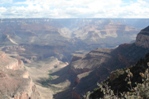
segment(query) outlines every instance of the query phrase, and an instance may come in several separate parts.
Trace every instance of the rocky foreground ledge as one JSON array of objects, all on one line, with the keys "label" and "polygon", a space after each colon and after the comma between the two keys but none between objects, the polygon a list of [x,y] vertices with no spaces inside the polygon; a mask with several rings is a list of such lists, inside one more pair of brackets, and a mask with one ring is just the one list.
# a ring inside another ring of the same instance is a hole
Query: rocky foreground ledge
[{"label": "rocky foreground ledge", "polygon": [[25,70],[23,62],[21,60],[9,57],[8,55],[3,52],[0,51],[0,99],[40,99],[40,95],[36,89],[36,87],[29,75],[27,71]]}]

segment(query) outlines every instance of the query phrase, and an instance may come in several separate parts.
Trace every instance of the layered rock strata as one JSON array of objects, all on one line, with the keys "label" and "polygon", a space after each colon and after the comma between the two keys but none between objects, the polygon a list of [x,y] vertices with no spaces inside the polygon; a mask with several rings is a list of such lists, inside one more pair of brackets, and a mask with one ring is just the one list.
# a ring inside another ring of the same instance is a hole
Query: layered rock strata
[{"label": "layered rock strata", "polygon": [[40,99],[40,95],[37,90],[35,85],[32,81],[32,80],[29,75],[27,71],[25,70],[23,62],[19,59],[12,58],[7,55],[3,52],[0,52],[0,99]]}]

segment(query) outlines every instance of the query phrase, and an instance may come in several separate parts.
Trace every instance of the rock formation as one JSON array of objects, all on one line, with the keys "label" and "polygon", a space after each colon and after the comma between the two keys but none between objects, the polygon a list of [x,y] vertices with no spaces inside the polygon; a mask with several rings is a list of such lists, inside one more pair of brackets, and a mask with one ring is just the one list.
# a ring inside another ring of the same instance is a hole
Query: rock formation
[{"label": "rock formation", "polygon": [[22,61],[18,59],[15,59],[10,57],[6,54],[4,52],[0,52],[0,99],[40,99],[40,95],[37,90],[35,84],[33,83],[31,78],[30,78],[28,73],[24,67],[24,65]]},{"label": "rock formation", "polygon": [[149,48],[149,26],[145,28],[146,29],[140,30],[142,31],[138,34],[136,40],[137,38],[136,42],[136,45],[139,46],[146,47],[144,48]]}]

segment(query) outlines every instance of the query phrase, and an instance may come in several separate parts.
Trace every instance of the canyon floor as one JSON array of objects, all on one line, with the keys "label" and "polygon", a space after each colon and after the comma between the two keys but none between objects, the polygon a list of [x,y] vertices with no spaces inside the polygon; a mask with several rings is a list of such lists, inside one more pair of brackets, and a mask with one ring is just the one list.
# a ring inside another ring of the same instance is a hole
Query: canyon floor
[{"label": "canyon floor", "polygon": [[[58,73],[54,73],[57,72],[63,68],[67,67],[68,63],[66,63],[62,62],[55,58],[50,58],[48,59],[47,59],[43,61],[33,62],[29,64],[26,64],[26,68],[33,81],[34,81],[41,95],[42,99],[53,99],[53,95],[57,93],[65,90],[70,84],[71,83],[67,80],[64,81],[59,81],[59,83],[55,83],[54,85],[53,81],[54,81],[59,78],[60,78]],[[64,79],[62,77],[67,76],[62,74],[61,77],[62,80]],[[65,72],[64,73],[65,75]]]}]

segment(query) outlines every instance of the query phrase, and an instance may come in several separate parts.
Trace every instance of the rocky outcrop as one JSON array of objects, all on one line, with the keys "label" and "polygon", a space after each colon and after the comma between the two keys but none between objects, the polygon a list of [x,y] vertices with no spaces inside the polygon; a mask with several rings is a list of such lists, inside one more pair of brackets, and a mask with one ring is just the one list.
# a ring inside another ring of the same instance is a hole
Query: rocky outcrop
[{"label": "rocky outcrop", "polygon": [[37,90],[35,85],[32,81],[32,80],[29,76],[28,72],[25,70],[23,62],[21,60],[12,58],[7,55],[3,52],[0,52],[0,99],[40,99],[40,95]]},{"label": "rocky outcrop", "polygon": [[108,49],[98,49],[94,50],[85,55],[82,55],[82,58],[81,55],[77,56],[79,55],[75,55],[72,59],[71,63],[70,64],[71,68],[73,71],[74,72],[77,74],[81,74],[81,73],[89,71],[97,68],[98,66],[99,68],[99,64],[101,64],[106,61],[107,61],[108,58],[111,58],[110,53],[112,50]]},{"label": "rocky outcrop", "polygon": [[149,48],[149,26],[144,29],[142,30],[141,31],[137,36],[136,40],[136,44],[137,46],[141,46],[145,48]]}]

